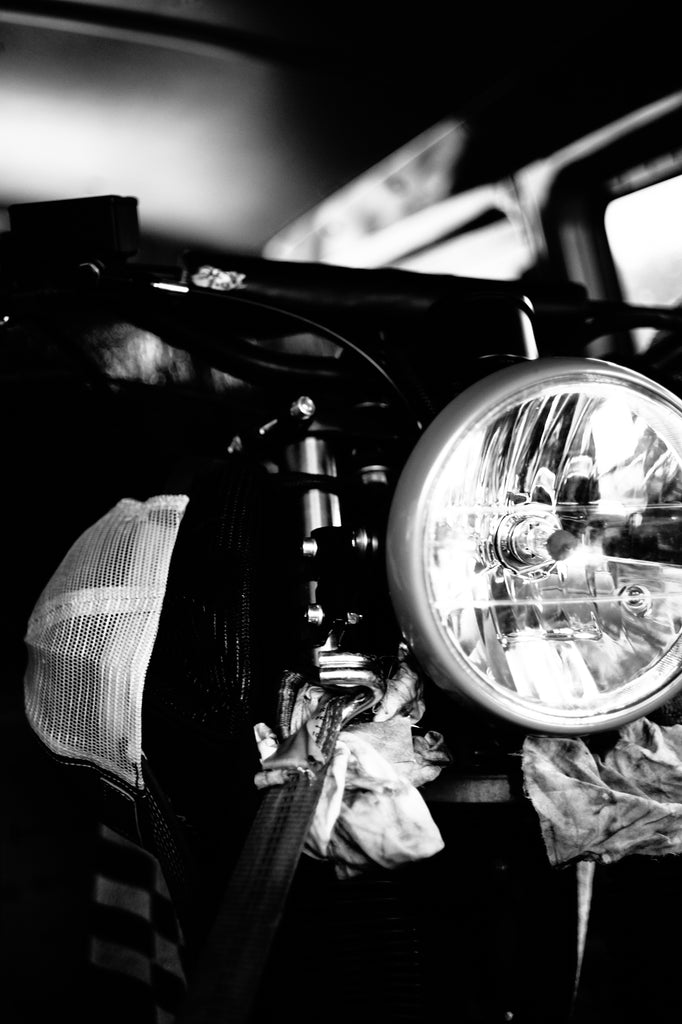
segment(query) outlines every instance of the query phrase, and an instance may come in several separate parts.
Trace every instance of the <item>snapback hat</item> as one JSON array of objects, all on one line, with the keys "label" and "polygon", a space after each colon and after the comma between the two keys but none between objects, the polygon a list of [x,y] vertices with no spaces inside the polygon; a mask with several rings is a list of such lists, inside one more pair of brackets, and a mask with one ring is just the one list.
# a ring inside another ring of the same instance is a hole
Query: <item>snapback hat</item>
[{"label": "snapback hat", "polygon": [[160,495],[141,501],[125,498],[88,529],[74,543],[43,590],[30,617],[25,639],[28,655],[24,684],[25,706],[28,721],[44,745],[59,758],[92,765],[132,795],[145,788],[142,767],[142,702],[145,677],[157,632],[171,556],[188,499],[187,495]]}]

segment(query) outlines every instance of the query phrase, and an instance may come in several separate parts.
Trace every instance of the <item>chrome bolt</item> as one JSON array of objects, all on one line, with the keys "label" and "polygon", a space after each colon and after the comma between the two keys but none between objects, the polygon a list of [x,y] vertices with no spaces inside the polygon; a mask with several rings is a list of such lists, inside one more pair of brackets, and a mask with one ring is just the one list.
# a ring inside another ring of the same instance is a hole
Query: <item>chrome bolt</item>
[{"label": "chrome bolt", "polygon": [[368,533],[365,529],[361,527],[353,533],[351,542],[354,549],[363,554],[369,551],[376,551],[378,547],[378,541],[376,537]]},{"label": "chrome bolt", "polygon": [[309,625],[318,626],[322,625],[325,617],[322,607],[317,604],[312,604],[308,606],[305,614],[305,618]]},{"label": "chrome bolt", "polygon": [[288,413],[295,419],[306,421],[310,419],[314,416],[316,409],[313,399],[304,395],[296,399],[291,405]]}]

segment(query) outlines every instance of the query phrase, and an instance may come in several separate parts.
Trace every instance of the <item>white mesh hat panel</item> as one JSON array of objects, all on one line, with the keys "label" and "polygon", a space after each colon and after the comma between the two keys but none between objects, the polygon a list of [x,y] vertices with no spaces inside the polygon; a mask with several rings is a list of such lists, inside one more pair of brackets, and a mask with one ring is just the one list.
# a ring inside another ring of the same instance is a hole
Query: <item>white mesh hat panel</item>
[{"label": "white mesh hat panel", "polygon": [[29,723],[46,746],[57,755],[97,765],[137,789],[143,788],[141,769],[141,723],[143,686],[157,631],[172,551],[188,500],[186,495],[161,495],[142,501],[125,498],[81,535],[68,552],[40,596],[30,618],[25,639],[28,655],[25,679],[25,707]]}]

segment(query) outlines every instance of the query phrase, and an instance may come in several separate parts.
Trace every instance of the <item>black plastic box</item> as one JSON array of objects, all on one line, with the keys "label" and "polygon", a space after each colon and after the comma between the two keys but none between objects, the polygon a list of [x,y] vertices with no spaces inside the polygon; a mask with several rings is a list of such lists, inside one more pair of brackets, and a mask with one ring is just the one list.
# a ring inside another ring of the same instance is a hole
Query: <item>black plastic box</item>
[{"label": "black plastic box", "polygon": [[8,209],[13,252],[41,263],[59,256],[77,257],[82,260],[124,258],[136,253],[139,241],[139,230],[136,198],[107,195],[74,199],[36,202],[10,205]]}]

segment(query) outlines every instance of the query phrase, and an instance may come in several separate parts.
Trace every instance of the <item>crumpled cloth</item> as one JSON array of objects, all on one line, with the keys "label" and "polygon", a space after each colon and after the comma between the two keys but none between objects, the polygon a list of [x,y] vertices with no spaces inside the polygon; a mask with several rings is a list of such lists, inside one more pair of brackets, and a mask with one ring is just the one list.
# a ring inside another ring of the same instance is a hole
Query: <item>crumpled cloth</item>
[{"label": "crumpled cloth", "polygon": [[619,729],[613,744],[600,754],[594,753],[583,739],[545,736],[527,736],[522,747],[522,767],[525,791],[537,813],[547,854],[552,866],[562,866],[582,858],[605,864],[615,862],[630,854],[658,856],[682,852],[682,725],[659,726],[644,717]]},{"label": "crumpled cloth", "polygon": [[[304,853],[315,859],[332,861],[337,878],[348,879],[377,867],[391,869],[408,862],[430,857],[444,848],[442,836],[418,787],[435,778],[452,759],[441,734],[433,731],[413,736],[413,727],[425,711],[418,677],[403,664],[393,678],[387,681],[385,693],[370,722],[350,723],[338,736],[311,827],[305,840]],[[322,756],[315,742],[315,697],[319,688],[311,685],[301,689],[291,721],[298,721],[303,713],[308,715],[293,733],[279,744],[275,732],[262,722],[254,730],[263,769],[253,780],[258,788],[282,784],[292,770],[306,771],[322,763]]]}]

